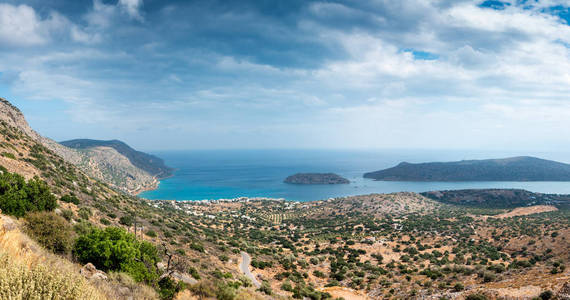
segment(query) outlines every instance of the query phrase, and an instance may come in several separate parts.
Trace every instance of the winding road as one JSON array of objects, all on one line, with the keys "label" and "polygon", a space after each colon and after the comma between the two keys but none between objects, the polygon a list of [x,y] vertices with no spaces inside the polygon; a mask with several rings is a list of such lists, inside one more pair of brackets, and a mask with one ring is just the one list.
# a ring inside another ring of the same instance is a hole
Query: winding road
[{"label": "winding road", "polygon": [[247,253],[243,251],[241,252],[242,260],[239,266],[242,273],[252,281],[253,285],[258,289],[261,285],[259,282],[251,272],[249,267],[251,262],[251,258],[248,253]]}]

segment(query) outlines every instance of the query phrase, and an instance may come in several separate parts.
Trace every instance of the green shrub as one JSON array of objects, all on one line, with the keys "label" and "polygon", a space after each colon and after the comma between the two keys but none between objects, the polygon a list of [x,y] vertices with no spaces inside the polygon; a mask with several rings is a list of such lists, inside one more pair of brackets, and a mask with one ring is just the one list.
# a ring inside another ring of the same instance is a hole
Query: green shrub
[{"label": "green shrub", "polygon": [[100,220],[101,224],[106,225],[107,225],[107,226],[111,224],[111,223],[108,219],[104,218],[101,218]]},{"label": "green shrub", "polygon": [[21,217],[27,212],[50,211],[56,208],[57,203],[57,199],[51,192],[49,188],[45,182],[36,177],[26,182],[26,180],[21,175],[7,172],[4,168],[0,168],[0,209],[6,214]]},{"label": "green shrub", "polygon": [[12,159],[16,159],[15,155],[12,153],[6,152],[2,152],[2,156]]},{"label": "green shrub", "polygon": [[68,221],[69,221],[73,218],[74,214],[72,210],[62,209],[62,216]]},{"label": "green shrub", "polygon": [[259,289],[258,290],[268,295],[271,295],[273,293],[272,290],[272,289],[268,281],[263,281]]},{"label": "green shrub", "polygon": [[188,270],[188,272],[194,279],[199,280],[200,278],[200,276],[196,268],[192,267],[191,266]]},{"label": "green shrub", "polygon": [[60,198],[61,201],[64,202],[68,203],[72,203],[76,205],[78,205],[80,204],[80,200],[72,193],[65,195]]},{"label": "green shrub", "polygon": [[104,229],[94,229],[89,233],[81,235],[76,241],[74,247],[73,252],[79,261],[83,263],[91,262],[98,268],[107,271],[122,271],[127,273],[133,277],[137,282],[143,281],[149,283],[153,282],[157,277],[156,263],[158,260],[158,256],[156,247],[150,243],[145,241],[138,241],[133,234],[127,233],[124,229],[116,227],[108,227]]},{"label": "green shrub", "polygon": [[86,207],[82,207],[78,210],[78,214],[81,219],[88,220],[92,215],[92,213],[90,209]]},{"label": "green shrub", "polygon": [[147,236],[155,238],[156,236],[157,238],[157,234],[156,232],[152,230],[148,230],[146,233]]},{"label": "green shrub", "polygon": [[464,286],[463,284],[458,282],[458,284],[457,282],[454,286],[454,290],[457,292],[464,290]]},{"label": "green shrub", "polygon": [[160,298],[166,300],[173,299],[177,292],[178,292],[184,288],[184,284],[181,282],[177,283],[172,279],[169,277],[164,277],[158,281],[158,292],[160,296]]},{"label": "green shrub", "polygon": [[121,217],[120,216],[119,223],[122,225],[127,226],[129,227],[133,225],[134,220],[132,216],[126,215]]},{"label": "green shrub", "polygon": [[484,295],[482,294],[473,294],[469,295],[464,299],[469,300],[485,300],[489,299]]},{"label": "green shrub", "polygon": [[62,217],[52,212],[38,212],[36,213],[31,213],[26,216],[25,227],[25,231],[41,245],[53,252],[62,254],[69,253],[72,247],[73,241],[73,230],[66,220]]},{"label": "green shrub", "polygon": [[548,290],[547,291],[543,291],[539,296],[540,299],[543,300],[547,300],[552,299],[552,298],[554,295],[552,291]]}]

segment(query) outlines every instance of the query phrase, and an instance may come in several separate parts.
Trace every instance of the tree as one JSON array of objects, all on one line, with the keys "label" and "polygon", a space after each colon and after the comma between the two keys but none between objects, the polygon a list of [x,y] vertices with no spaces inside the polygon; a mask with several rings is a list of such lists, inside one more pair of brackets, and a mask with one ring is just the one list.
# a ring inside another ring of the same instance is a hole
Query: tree
[{"label": "tree", "polygon": [[122,271],[129,274],[138,282],[144,281],[151,284],[157,277],[156,263],[158,260],[158,253],[156,247],[150,243],[145,241],[138,241],[133,234],[127,233],[124,229],[116,227],[107,227],[104,229],[94,229],[90,232],[82,235],[76,240],[73,251],[74,254],[80,262],[85,263],[91,262],[98,268],[108,271]]},{"label": "tree", "polygon": [[35,177],[27,182],[21,175],[8,172],[4,169],[0,169],[0,208],[4,213],[18,217],[24,216],[27,212],[50,211],[56,208],[57,203],[57,199],[51,192],[47,184],[37,177]]}]

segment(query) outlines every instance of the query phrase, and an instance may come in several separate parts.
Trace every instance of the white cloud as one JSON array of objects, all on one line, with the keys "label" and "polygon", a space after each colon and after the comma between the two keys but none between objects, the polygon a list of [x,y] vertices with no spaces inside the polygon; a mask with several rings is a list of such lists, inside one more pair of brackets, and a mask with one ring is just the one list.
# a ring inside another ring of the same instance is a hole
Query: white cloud
[{"label": "white cloud", "polygon": [[143,20],[140,10],[143,4],[143,0],[119,0],[118,4],[122,9],[124,11],[132,18],[141,21]]},{"label": "white cloud", "polygon": [[58,19],[53,16],[49,19],[43,20],[36,15],[35,11],[32,7],[25,5],[14,6],[9,4],[0,4],[0,43],[12,46],[29,46],[45,44],[50,40],[49,34],[49,30],[58,25]]}]

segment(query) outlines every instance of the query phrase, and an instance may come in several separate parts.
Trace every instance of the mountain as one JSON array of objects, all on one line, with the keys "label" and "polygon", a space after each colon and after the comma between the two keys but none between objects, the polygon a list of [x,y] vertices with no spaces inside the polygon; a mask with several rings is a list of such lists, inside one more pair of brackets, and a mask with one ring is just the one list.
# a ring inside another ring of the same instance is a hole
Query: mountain
[{"label": "mountain", "polygon": [[403,162],[394,167],[364,174],[364,178],[369,178],[377,180],[394,181],[570,181],[570,165],[558,162],[532,157],[521,156],[501,159],[473,160],[466,160],[455,162],[449,162],[411,163]]},{"label": "mountain", "polygon": [[109,147],[114,149],[119,153],[127,158],[135,166],[145,171],[151,175],[159,179],[171,176],[173,170],[165,165],[163,160],[155,156],[135,150],[122,141],[116,140],[102,141],[104,140],[80,139],[70,140],[61,142],[59,143],[67,147],[79,150],[84,150],[102,147]]},{"label": "mountain", "polygon": [[520,189],[466,189],[462,190],[456,190],[434,191],[419,193],[423,196],[444,203],[469,206],[491,208],[507,208],[536,205],[553,205],[559,207],[568,207],[570,204],[570,195],[564,195],[536,193]]},{"label": "mountain", "polygon": [[346,184],[350,183],[348,180],[336,174],[332,173],[298,173],[287,177],[284,181],[284,183],[295,184]]},{"label": "mountain", "polygon": [[[15,129],[39,144],[48,149],[65,161],[76,166],[89,177],[99,180],[124,191],[133,194],[149,189],[155,188],[158,182],[157,179],[165,176],[165,170],[161,171],[154,169],[150,172],[135,165],[132,161],[134,161],[141,166],[143,160],[141,155],[132,155],[132,159],[126,156],[113,147],[109,146],[102,146],[86,149],[74,149],[60,144],[39,134],[30,127],[21,111],[5,99],[0,97],[0,120],[7,126]],[[125,147],[118,147],[121,151],[128,152],[124,151]],[[134,152],[131,148],[125,145]]]}]

